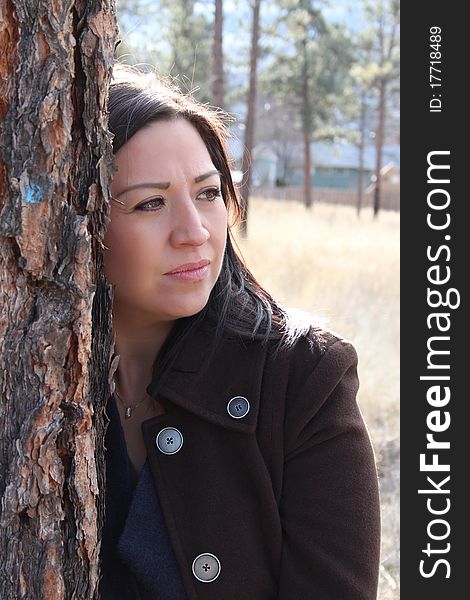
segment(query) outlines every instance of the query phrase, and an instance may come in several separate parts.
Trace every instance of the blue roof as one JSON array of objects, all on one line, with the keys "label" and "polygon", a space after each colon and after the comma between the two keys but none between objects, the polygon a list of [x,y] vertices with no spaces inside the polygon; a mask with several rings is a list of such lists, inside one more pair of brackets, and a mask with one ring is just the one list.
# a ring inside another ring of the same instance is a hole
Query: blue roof
[{"label": "blue roof", "polygon": [[[314,167],[354,169],[358,168],[359,156],[358,149],[355,145],[347,143],[317,142],[313,142],[311,147],[312,151],[312,163]],[[400,146],[396,144],[383,145],[382,156],[382,168],[392,162],[398,171],[400,170]],[[236,160],[241,159],[243,148],[243,143],[240,135],[236,130],[234,139],[228,139],[228,148],[230,156]],[[256,146],[254,153],[257,159],[263,158],[269,161],[275,162],[275,154],[270,148],[268,142],[264,142]],[[365,170],[375,171],[375,145],[369,144],[364,149],[364,154],[363,158]],[[296,162],[302,161],[303,152],[302,145],[299,143],[299,149],[296,153],[299,158]]]},{"label": "blue roof", "polygon": [[[314,166],[322,167],[349,168],[358,168],[359,155],[358,148],[351,144],[317,142],[312,144],[312,162]],[[400,166],[400,145],[384,145],[382,151],[382,167],[392,162],[399,171]],[[363,158],[364,164],[364,169],[373,171],[375,168],[375,145],[369,145],[364,148],[364,154]]]}]

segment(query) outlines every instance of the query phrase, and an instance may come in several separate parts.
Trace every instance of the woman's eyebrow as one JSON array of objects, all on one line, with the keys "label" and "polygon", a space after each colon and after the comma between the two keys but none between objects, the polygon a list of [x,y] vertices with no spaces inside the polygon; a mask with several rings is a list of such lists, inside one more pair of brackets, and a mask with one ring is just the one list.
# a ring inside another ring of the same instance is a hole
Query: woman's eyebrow
[{"label": "woman's eyebrow", "polygon": [[[141,183],[130,186],[121,191],[116,197],[117,198],[123,194],[132,190],[142,188],[148,189],[153,188],[164,189],[168,189],[170,186],[170,182],[153,182],[151,183]],[[195,183],[198,183],[208,178],[213,175],[221,175],[218,170],[212,170],[204,174],[197,176],[194,180]]]},{"label": "woman's eyebrow", "polygon": [[221,173],[217,170],[211,170],[211,171],[196,177],[194,181],[196,182],[194,183],[198,183],[208,178],[213,175],[219,175],[220,177]]},{"label": "woman's eyebrow", "polygon": [[148,189],[153,188],[164,189],[168,189],[170,185],[170,182],[153,182],[151,183],[141,183],[130,186],[121,191],[116,197],[118,197],[127,192],[135,189],[144,188]]}]

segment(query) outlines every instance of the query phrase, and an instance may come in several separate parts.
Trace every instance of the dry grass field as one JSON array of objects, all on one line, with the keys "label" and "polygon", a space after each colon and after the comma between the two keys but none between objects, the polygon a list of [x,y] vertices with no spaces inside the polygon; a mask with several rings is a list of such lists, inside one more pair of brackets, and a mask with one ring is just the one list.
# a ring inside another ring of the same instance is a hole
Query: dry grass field
[{"label": "dry grass field", "polygon": [[326,327],[340,333],[354,344],[358,353],[360,386],[358,401],[370,432],[378,463],[382,511],[382,559],[378,600],[395,600],[399,598],[399,299],[399,212],[382,211],[375,220],[370,209],[364,209],[359,220],[353,207],[316,203],[309,211],[300,203],[254,198],[250,203],[247,240],[235,236],[246,263],[260,283],[285,306],[304,310],[322,318]]}]

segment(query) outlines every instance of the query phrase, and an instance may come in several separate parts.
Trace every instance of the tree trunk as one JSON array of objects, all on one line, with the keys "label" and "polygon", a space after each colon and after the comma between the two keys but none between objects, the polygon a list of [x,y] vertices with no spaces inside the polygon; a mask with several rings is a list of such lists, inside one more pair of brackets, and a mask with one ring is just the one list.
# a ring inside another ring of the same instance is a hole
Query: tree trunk
[{"label": "tree trunk", "polygon": [[303,76],[302,89],[303,123],[304,155],[304,174],[303,178],[304,188],[304,202],[306,207],[310,208],[313,202],[312,193],[311,141],[312,133],[312,121],[309,84],[308,71],[307,42],[306,34],[302,41],[302,64]]},{"label": "tree trunk", "polygon": [[385,102],[386,82],[384,78],[381,78],[379,85],[379,95],[378,118],[378,124],[376,136],[376,157],[375,174],[376,178],[374,192],[374,217],[377,217],[381,204],[381,171],[382,155],[384,135],[385,113],[386,109]]},{"label": "tree trunk", "polygon": [[309,208],[312,206],[313,200],[312,196],[311,173],[311,140],[310,133],[305,129],[303,134],[304,144],[304,174],[303,178],[304,182],[304,202],[306,207]]},{"label": "tree trunk", "polygon": [[213,54],[214,58],[213,69],[213,104],[221,108],[224,108],[224,80],[223,57],[223,0],[215,0],[214,42],[214,49]]},{"label": "tree trunk", "polygon": [[245,129],[244,150],[242,162],[242,168],[243,178],[240,188],[241,198],[242,220],[240,230],[241,237],[247,237],[248,212],[249,200],[252,178],[252,154],[254,143],[254,136],[255,114],[257,79],[257,68],[258,50],[261,0],[254,0],[253,8],[250,65],[250,78],[248,99],[247,114],[245,124]]},{"label": "tree trunk", "polygon": [[366,103],[366,96],[365,92],[361,93],[360,115],[359,136],[360,134],[359,145],[359,167],[358,171],[357,194],[357,216],[360,217],[361,207],[362,209],[363,189],[364,154],[365,138]]},{"label": "tree trunk", "polygon": [[106,100],[117,32],[113,0],[71,0],[60,2],[17,0],[0,0],[0,274],[2,302],[0,308],[0,484],[0,597],[5,599],[56,600],[68,599],[85,600],[98,598],[100,536],[104,513],[104,405],[109,394],[111,289],[103,280],[101,241],[109,218],[108,189],[112,153],[107,131]]}]

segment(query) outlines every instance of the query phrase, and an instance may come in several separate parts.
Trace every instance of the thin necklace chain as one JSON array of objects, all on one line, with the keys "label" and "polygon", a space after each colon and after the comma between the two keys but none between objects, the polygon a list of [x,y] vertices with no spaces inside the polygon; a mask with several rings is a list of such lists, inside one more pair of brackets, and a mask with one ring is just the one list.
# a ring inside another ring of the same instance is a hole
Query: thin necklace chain
[{"label": "thin necklace chain", "polygon": [[124,406],[125,410],[125,418],[127,419],[132,417],[132,411],[141,405],[147,398],[147,393],[146,395],[143,399],[134,405],[127,405],[120,395],[117,391],[117,388],[115,384],[115,389],[114,391],[116,396],[123,406]]}]

